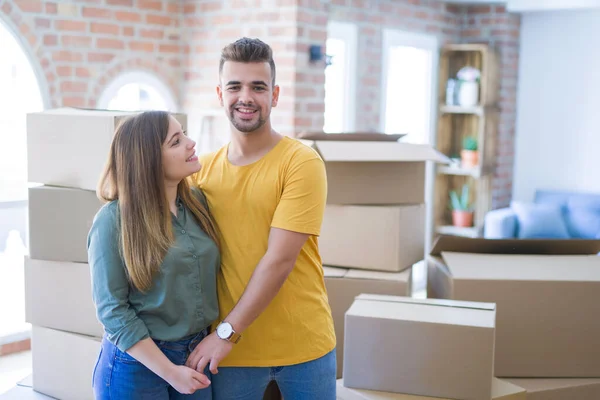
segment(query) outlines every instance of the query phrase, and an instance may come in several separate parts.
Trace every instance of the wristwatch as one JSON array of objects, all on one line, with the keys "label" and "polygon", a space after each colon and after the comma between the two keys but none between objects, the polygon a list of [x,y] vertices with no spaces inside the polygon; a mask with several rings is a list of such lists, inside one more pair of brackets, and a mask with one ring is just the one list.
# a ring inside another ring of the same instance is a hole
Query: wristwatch
[{"label": "wristwatch", "polygon": [[241,338],[240,334],[236,333],[231,324],[227,322],[221,322],[216,329],[216,333],[219,338],[225,340],[229,341],[235,344],[237,344]]}]

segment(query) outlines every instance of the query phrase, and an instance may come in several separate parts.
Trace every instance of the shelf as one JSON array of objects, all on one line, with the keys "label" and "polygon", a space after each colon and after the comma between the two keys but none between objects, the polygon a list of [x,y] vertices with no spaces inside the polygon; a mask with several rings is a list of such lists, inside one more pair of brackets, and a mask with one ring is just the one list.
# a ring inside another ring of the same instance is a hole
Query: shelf
[{"label": "shelf", "polygon": [[437,168],[437,173],[447,175],[470,176],[476,178],[480,178],[487,175],[492,174],[489,171],[490,168],[483,168],[479,167],[471,168],[463,168],[459,166],[455,165],[439,165]]},{"label": "shelf", "polygon": [[447,235],[460,236],[474,238],[481,237],[481,229],[477,227],[468,227],[466,228],[462,227],[458,227],[451,225],[446,225],[442,226],[438,226],[435,231],[439,234]]},{"label": "shelf", "polygon": [[440,112],[444,114],[466,114],[483,115],[484,111],[484,107],[480,106],[466,107],[460,106],[440,105]]}]

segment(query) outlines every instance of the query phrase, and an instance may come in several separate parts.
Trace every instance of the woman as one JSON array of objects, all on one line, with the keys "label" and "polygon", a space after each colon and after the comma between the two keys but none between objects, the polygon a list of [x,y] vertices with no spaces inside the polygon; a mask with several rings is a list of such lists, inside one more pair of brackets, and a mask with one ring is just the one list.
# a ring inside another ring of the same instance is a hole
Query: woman
[{"label": "woman", "polygon": [[88,256],[92,278],[92,292],[98,318],[105,328],[101,350],[93,375],[93,387],[96,399],[211,399],[211,390],[207,370],[202,374],[184,365],[189,354],[207,334],[208,327],[218,316],[216,277],[220,261],[217,235],[202,193],[197,189],[191,190],[186,178],[201,168],[195,152],[195,142],[186,136],[177,120],[165,112],[143,112],[127,119],[117,128],[111,147],[106,167],[98,187],[98,196],[107,203],[97,213],[88,237]]}]

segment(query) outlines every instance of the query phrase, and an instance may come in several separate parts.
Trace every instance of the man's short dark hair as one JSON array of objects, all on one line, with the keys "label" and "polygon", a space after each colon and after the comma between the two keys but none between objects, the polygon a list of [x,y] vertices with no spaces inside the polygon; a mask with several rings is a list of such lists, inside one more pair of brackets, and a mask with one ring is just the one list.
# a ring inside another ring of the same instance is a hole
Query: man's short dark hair
[{"label": "man's short dark hair", "polygon": [[219,67],[219,74],[222,73],[223,66],[226,61],[248,63],[253,63],[268,62],[271,69],[272,81],[273,87],[275,84],[276,70],[271,47],[267,44],[258,39],[243,37],[223,48],[221,55]]}]

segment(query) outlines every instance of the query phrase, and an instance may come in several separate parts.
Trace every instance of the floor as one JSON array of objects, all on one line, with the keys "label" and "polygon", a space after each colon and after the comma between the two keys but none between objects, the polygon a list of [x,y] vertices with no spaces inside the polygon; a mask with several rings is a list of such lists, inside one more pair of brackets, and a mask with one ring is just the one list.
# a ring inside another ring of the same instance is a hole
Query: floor
[{"label": "floor", "polygon": [[3,356],[0,356],[0,394],[3,394],[12,388],[20,381],[32,373],[32,364],[31,351],[17,353]]}]

